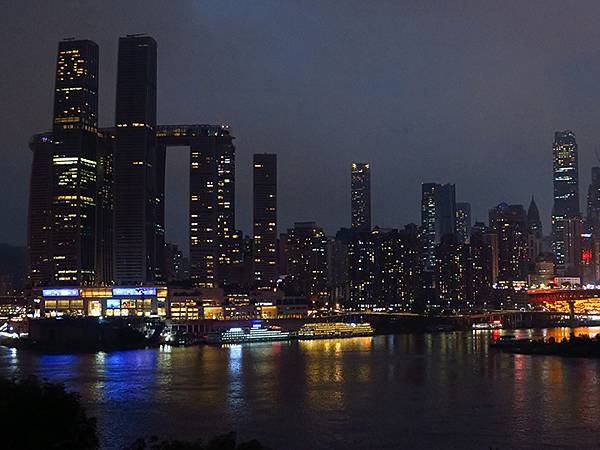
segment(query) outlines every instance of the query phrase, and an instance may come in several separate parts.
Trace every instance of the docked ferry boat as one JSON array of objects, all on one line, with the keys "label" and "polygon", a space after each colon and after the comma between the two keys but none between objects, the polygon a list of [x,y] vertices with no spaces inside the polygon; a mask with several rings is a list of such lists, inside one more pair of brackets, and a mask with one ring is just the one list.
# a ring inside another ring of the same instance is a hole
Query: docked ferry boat
[{"label": "docked ferry boat", "polygon": [[337,338],[342,338],[366,336],[370,336],[374,334],[374,330],[369,323],[355,323],[333,322],[320,322],[316,323],[308,323],[304,325],[296,332],[295,336],[299,339],[314,339]]},{"label": "docked ferry boat", "polygon": [[260,324],[255,324],[251,327],[237,327],[209,332],[207,336],[207,344],[236,344],[254,342],[281,341],[290,339],[290,333],[275,327],[264,327]]}]

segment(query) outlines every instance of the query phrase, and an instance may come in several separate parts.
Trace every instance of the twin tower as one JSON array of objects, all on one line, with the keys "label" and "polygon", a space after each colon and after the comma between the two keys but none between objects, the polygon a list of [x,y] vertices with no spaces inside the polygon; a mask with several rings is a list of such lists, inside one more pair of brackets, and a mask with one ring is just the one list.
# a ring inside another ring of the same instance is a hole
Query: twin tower
[{"label": "twin tower", "polygon": [[33,155],[30,192],[28,241],[30,256],[30,281],[32,286],[65,285],[71,286],[112,284],[135,285],[160,282],[163,278],[165,227],[164,215],[165,157],[167,147],[190,147],[190,194],[189,198],[190,276],[195,286],[215,287],[230,275],[228,269],[239,257],[240,234],[235,227],[235,146],[227,127],[218,125],[156,125],[157,45],[153,38],[143,35],[129,35],[119,39],[115,120],[113,128],[98,128],[98,44],[88,40],[63,40],[58,47],[52,132],[33,135],[30,145]]}]

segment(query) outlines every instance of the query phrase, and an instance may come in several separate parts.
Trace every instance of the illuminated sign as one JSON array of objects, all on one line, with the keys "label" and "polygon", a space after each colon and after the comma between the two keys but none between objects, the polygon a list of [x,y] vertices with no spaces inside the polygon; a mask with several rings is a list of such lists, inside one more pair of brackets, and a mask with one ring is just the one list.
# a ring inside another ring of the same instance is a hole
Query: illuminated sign
[{"label": "illuminated sign", "polygon": [[157,292],[156,288],[152,287],[140,287],[136,288],[112,288],[112,295],[115,296],[155,296]]},{"label": "illuminated sign", "polygon": [[61,288],[63,289],[42,289],[42,297],[72,297],[79,296],[79,289]]},{"label": "illuminated sign", "polygon": [[121,301],[118,299],[107,299],[106,302],[106,308],[109,309],[120,309],[121,305]]}]

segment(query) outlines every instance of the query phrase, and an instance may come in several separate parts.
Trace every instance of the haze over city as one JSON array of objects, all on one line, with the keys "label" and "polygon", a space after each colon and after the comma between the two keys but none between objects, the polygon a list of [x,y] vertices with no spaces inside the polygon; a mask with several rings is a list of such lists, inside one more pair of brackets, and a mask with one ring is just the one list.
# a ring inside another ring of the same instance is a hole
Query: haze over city
[{"label": "haze over city", "polygon": [[[552,202],[552,143],[554,130],[573,129],[579,145],[581,186],[587,186],[598,142],[600,55],[600,33],[595,20],[600,9],[598,2],[519,1],[484,5],[477,2],[345,2],[230,2],[226,1],[162,2],[35,2],[22,1],[5,4],[0,31],[0,53],[10,69],[0,75],[5,90],[0,115],[5,142],[2,147],[0,188],[3,193],[0,241],[23,246],[26,236],[26,210],[31,157],[27,144],[32,133],[51,129],[52,87],[57,42],[65,37],[90,38],[100,45],[99,124],[104,127],[113,124],[118,36],[140,31],[154,36],[158,43],[158,122],[228,123],[231,127],[237,150],[237,222],[243,231],[251,232],[251,154],[270,151],[279,155],[279,225],[282,230],[299,220],[315,220],[330,233],[350,223],[349,162],[370,161],[372,170],[373,225],[394,227],[419,220],[421,182],[436,181],[456,183],[457,201],[470,201],[475,219],[485,220],[489,208],[500,202],[527,203],[534,194],[547,230]],[[167,167],[166,238],[187,248],[187,153],[170,151]],[[123,7],[136,14],[118,14]]]}]

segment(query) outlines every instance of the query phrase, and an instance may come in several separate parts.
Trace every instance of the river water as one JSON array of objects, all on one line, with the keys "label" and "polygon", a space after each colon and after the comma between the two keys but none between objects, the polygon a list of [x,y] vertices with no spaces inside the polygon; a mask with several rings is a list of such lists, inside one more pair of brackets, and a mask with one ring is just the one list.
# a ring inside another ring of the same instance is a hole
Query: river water
[{"label": "river water", "polygon": [[[120,352],[77,355],[42,355],[0,347],[0,376],[17,377],[34,374],[48,380],[64,382],[69,389],[79,392],[90,413],[97,418],[103,449],[120,449],[139,437],[155,435],[189,440],[235,430],[243,441],[255,438],[274,449],[479,449],[600,448],[600,360],[502,354],[488,348],[491,331],[379,336],[336,340],[266,343],[221,347],[163,348]],[[569,333],[567,329],[517,331],[520,336],[546,335],[560,337]],[[600,329],[578,330],[594,334]]]}]

